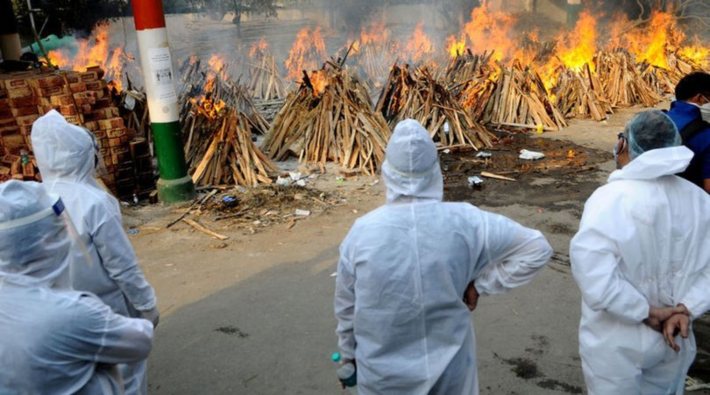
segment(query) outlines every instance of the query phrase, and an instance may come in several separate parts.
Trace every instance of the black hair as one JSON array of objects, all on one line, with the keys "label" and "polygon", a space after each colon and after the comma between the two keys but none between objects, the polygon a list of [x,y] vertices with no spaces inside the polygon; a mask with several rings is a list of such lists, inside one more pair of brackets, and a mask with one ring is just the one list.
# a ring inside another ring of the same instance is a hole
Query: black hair
[{"label": "black hair", "polygon": [[705,72],[698,71],[689,74],[682,78],[677,85],[675,91],[675,95],[677,100],[687,101],[699,94],[707,95],[710,100],[710,74]]}]

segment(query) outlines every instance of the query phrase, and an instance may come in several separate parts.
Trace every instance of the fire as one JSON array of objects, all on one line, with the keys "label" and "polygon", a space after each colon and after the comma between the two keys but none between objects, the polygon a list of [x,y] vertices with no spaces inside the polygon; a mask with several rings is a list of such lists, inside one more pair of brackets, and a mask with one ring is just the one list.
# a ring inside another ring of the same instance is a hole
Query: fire
[{"label": "fire", "polygon": [[415,63],[423,60],[425,56],[430,55],[434,52],[434,46],[432,42],[425,32],[423,23],[421,22],[417,24],[417,25],[410,39],[406,44],[405,51],[409,56],[410,60]]},{"label": "fire", "polygon": [[678,53],[680,57],[689,61],[694,64],[698,67],[702,69],[707,69],[710,65],[710,49],[698,44],[694,44],[692,45],[686,46],[679,49]]},{"label": "fire", "polygon": [[62,69],[70,69],[76,71],[85,71],[88,67],[99,66],[105,70],[107,79],[111,81],[113,86],[120,90],[122,86],[121,82],[122,72],[126,60],[131,60],[134,58],[128,53],[126,53],[122,47],[116,47],[109,51],[109,24],[98,24],[94,29],[91,36],[86,39],[78,39],[76,47],[72,49],[65,48],[49,51],[48,56],[52,64]]},{"label": "fire", "polygon": [[220,116],[223,110],[227,107],[226,103],[222,100],[214,100],[209,95],[196,98],[190,99],[193,104],[199,113],[203,114],[207,117],[211,119],[215,119]]},{"label": "fire", "polygon": [[447,40],[447,47],[450,58],[455,58],[461,55],[465,52],[466,48],[466,41],[465,37],[460,38],[462,39],[457,39],[456,36],[450,36]]},{"label": "fire", "polygon": [[288,72],[287,77],[292,80],[297,81],[301,79],[303,70],[312,70],[318,68],[319,64],[327,57],[325,43],[321,33],[320,26],[312,30],[306,26],[299,32],[286,60],[285,65]]},{"label": "fire", "polygon": [[596,43],[597,41],[596,19],[588,12],[583,12],[580,17],[573,31],[559,38],[558,45],[558,57],[565,66],[575,71],[581,71],[587,63],[594,70],[593,59],[597,49]]},{"label": "fire", "polygon": [[491,50],[495,50],[494,60],[502,60],[509,57],[515,49],[516,44],[511,38],[511,32],[516,20],[513,16],[504,12],[491,10],[487,1],[483,1],[481,5],[473,10],[471,15],[471,19],[464,27],[464,31],[471,49],[476,53],[480,53]]},{"label": "fire", "polygon": [[310,81],[313,87],[313,93],[314,97],[321,96],[319,95],[323,94],[328,84],[328,79],[327,81],[328,76],[326,70],[319,70],[311,73],[309,76]]},{"label": "fire", "polygon": [[269,45],[267,41],[262,37],[259,41],[255,42],[250,48],[249,53],[249,58],[257,58],[267,53],[269,49]]},{"label": "fire", "polygon": [[377,21],[375,22],[371,22],[368,28],[363,27],[360,34],[359,43],[361,46],[372,45],[383,45],[389,41],[390,31],[386,27],[384,21]]},{"label": "fire", "polygon": [[654,11],[649,24],[651,31],[644,29],[637,29],[627,34],[628,40],[628,46],[631,53],[635,55],[637,63],[646,62],[654,66],[665,69],[669,69],[667,49],[669,45],[677,45],[684,37],[679,37],[680,30],[676,24],[674,16],[668,13],[660,11]]},{"label": "fire", "polygon": [[223,72],[225,67],[225,61],[223,56],[221,55],[216,54],[212,54],[209,60],[208,59],[208,64],[210,67],[212,72],[216,74]]}]

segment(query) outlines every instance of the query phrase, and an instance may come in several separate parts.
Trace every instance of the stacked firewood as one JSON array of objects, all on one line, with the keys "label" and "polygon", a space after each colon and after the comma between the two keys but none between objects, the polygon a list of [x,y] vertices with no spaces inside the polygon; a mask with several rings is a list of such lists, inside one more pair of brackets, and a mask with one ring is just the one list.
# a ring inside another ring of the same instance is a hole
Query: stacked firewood
[{"label": "stacked firewood", "polygon": [[287,94],[286,85],[280,75],[274,56],[267,52],[260,51],[257,56],[253,59],[249,69],[249,81],[248,90],[255,99],[265,101],[270,101],[279,100],[285,98]]},{"label": "stacked firewood", "polygon": [[433,78],[427,68],[418,68],[411,72],[408,65],[402,66],[394,65],[377,103],[376,110],[384,115],[392,128],[400,121],[409,118],[419,121],[430,133],[435,140],[445,146],[470,146],[476,149],[490,146],[494,137],[467,113],[443,85]]},{"label": "stacked firewood", "polygon": [[[471,108],[474,116],[482,122],[505,126],[547,130],[558,130],[567,126],[564,116],[551,100],[542,81],[537,73],[515,61],[514,65],[508,66],[498,65],[500,70],[494,83],[495,87],[488,98],[483,112],[479,112],[481,107],[477,106],[469,91],[464,91],[463,102],[465,106],[472,102]],[[486,96],[485,92],[482,96]]]},{"label": "stacked firewood", "polygon": [[647,80],[643,78],[637,66],[628,52],[621,51],[609,52],[604,51],[597,54],[595,63],[599,66],[597,72],[600,76],[606,96],[613,107],[629,107],[635,105],[642,105],[647,107],[651,107],[659,103],[663,99],[660,91],[652,86]]},{"label": "stacked firewood", "polygon": [[343,62],[328,61],[320,70],[309,73],[303,72],[302,82],[297,90],[289,94],[283,107],[276,117],[264,143],[265,149],[273,159],[282,160],[295,153],[301,162],[315,163],[323,165],[328,161],[336,162],[344,168],[369,174],[374,174],[384,160],[384,154],[389,135],[389,130],[383,117],[372,110],[370,98],[365,88],[353,74],[342,66]]},{"label": "stacked firewood", "polygon": [[613,113],[612,105],[606,96],[606,93],[597,73],[593,72],[589,64],[586,64],[581,71],[575,71],[570,69],[562,68],[558,69],[559,75],[557,83],[552,93],[556,96],[558,110],[568,118],[590,118],[597,121],[601,121],[606,119],[608,114]]},{"label": "stacked firewood", "polygon": [[445,73],[445,79],[450,89],[456,91],[460,91],[460,87],[466,85],[472,81],[478,81],[489,78],[496,68],[491,59],[494,52],[485,52],[482,54],[473,54],[469,48],[464,53],[457,56],[449,61]]},{"label": "stacked firewood", "polygon": [[213,104],[207,106],[205,101],[195,103],[197,113],[195,117],[201,126],[197,132],[188,139],[186,148],[190,174],[195,185],[202,186],[232,185],[253,186],[260,184],[270,184],[279,169],[253,144],[251,131],[254,127],[249,117],[233,108],[223,108],[217,111]]}]

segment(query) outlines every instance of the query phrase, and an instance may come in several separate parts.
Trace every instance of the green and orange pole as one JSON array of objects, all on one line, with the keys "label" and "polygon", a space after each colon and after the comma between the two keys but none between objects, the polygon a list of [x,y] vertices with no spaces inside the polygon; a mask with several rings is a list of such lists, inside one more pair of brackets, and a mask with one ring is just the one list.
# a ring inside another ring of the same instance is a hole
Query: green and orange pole
[{"label": "green and orange pole", "polygon": [[160,174],[157,185],[160,202],[173,203],[194,199],[195,189],[187,168],[182,142],[174,70],[169,46],[162,0],[131,0],[142,68],[144,77],[155,150]]}]

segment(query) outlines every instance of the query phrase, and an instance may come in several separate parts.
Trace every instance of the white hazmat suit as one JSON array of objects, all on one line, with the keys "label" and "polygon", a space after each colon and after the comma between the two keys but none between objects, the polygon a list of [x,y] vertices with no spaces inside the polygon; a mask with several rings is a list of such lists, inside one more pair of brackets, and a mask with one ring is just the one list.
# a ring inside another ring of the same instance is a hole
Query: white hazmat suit
[{"label": "white hazmat suit", "polygon": [[551,256],[552,249],[540,232],[526,228],[502,216],[485,212],[465,203],[443,203],[443,182],[436,149],[427,131],[417,121],[407,120],[397,125],[388,145],[382,171],[387,189],[387,204],[357,220],[341,246],[336,280],[335,313],[338,321],[337,332],[342,358],[357,360],[358,394],[478,394],[474,333],[469,310],[462,300],[465,291],[473,279],[480,295],[495,294],[528,283]]},{"label": "white hazmat suit", "polygon": [[[98,186],[95,179],[96,149],[94,140],[88,131],[68,123],[57,111],[51,111],[33,123],[31,138],[36,159],[44,184],[48,191],[61,197],[82,241],[87,247],[86,251],[73,249],[72,286],[77,290],[92,292],[117,313],[129,317],[143,317],[155,322],[157,315],[155,292],[146,280],[139,266],[133,249],[123,229],[119,203],[115,198]],[[131,365],[121,366],[128,395],[145,394],[147,390],[145,360]],[[87,250],[91,262],[85,263]]]},{"label": "white hazmat suit", "polygon": [[148,320],[127,318],[116,314],[94,295],[71,290],[69,282],[71,240],[67,231],[67,220],[62,214],[61,200],[50,198],[39,183],[10,181],[0,185],[0,367],[0,393],[10,395],[19,394],[123,394],[123,386],[115,364],[136,362],[147,358],[152,346],[153,326]]},{"label": "white hazmat suit", "polygon": [[710,309],[710,196],[693,184],[674,175],[683,171],[690,163],[694,153],[684,147],[672,147],[646,151],[609,177],[609,183],[597,190],[586,203],[579,231],[571,242],[570,250],[573,274],[583,294],[579,339],[583,370],[589,393],[593,395],[662,394],[683,394],[685,376],[696,355],[694,336],[680,341],[681,351],[677,354],[664,341],[663,335],[642,323],[649,315],[649,306],[668,307],[684,304],[695,318]]}]

